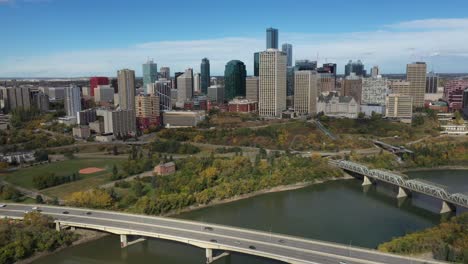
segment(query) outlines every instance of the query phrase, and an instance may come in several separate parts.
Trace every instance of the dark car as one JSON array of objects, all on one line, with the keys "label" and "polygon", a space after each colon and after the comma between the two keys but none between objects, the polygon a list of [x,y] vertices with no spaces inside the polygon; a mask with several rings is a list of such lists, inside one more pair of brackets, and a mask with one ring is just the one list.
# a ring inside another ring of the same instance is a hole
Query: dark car
[{"label": "dark car", "polygon": [[284,244],[286,241],[282,239],[278,240],[279,243]]},{"label": "dark car", "polygon": [[257,248],[255,246],[251,245],[250,244],[249,249],[251,249],[255,250]]},{"label": "dark car", "polygon": [[62,214],[69,214],[69,212],[67,211],[63,211]]},{"label": "dark car", "polygon": [[211,231],[213,231],[213,228],[211,227],[204,227],[204,230]]},{"label": "dark car", "polygon": [[86,215],[91,215],[93,213],[91,212],[86,212]]},{"label": "dark car", "polygon": [[215,239],[210,239],[210,242],[216,243],[219,242]]}]

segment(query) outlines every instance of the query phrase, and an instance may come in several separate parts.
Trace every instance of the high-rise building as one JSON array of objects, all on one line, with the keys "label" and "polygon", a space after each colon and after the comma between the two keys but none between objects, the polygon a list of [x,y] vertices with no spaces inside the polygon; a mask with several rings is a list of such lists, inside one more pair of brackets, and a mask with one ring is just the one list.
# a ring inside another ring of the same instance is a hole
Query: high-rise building
[{"label": "high-rise building", "polygon": [[247,77],[246,80],[246,99],[248,99],[250,101],[254,101],[258,102],[259,77],[254,76],[252,77]]},{"label": "high-rise building", "polygon": [[152,93],[158,96],[159,96],[160,110],[163,111],[168,111],[172,109],[171,94],[171,81],[166,79],[159,79],[155,84],[155,91]]},{"label": "high-rise building", "polygon": [[317,61],[303,60],[296,60],[295,63],[295,71],[312,70],[317,70]]},{"label": "high-rise building", "polygon": [[366,74],[363,63],[359,60],[356,62],[351,61],[353,60],[349,60],[348,64],[345,65],[345,76],[348,76],[352,74],[350,73],[355,73],[356,76],[359,76],[364,77]]},{"label": "high-rise building", "polygon": [[193,69],[189,68],[185,70],[184,74],[180,75],[177,79],[177,83],[178,87],[177,92],[177,103],[182,104],[187,100],[191,99],[193,96]]},{"label": "high-rise building", "polygon": [[74,85],[70,85],[70,86],[65,88],[65,108],[67,116],[72,117],[77,117],[77,112],[81,111],[81,102],[80,89],[78,86]]},{"label": "high-rise building", "polygon": [[119,103],[120,109],[125,110],[135,110],[135,71],[127,69],[123,69],[118,71],[117,76],[118,74],[119,99]]},{"label": "high-rise building", "polygon": [[268,50],[260,53],[259,90],[259,115],[265,117],[273,117],[280,118],[282,111],[286,109],[286,54],[280,51],[273,49],[268,49]]},{"label": "high-rise building", "polygon": [[278,49],[278,29],[272,28],[271,27],[266,29],[266,48],[269,49]]},{"label": "high-rise building", "polygon": [[143,71],[143,88],[146,94],[148,91],[148,86],[149,84],[153,84],[158,78],[158,71],[157,64],[152,60],[148,60],[147,62],[142,65]]},{"label": "high-rise building", "polygon": [[45,112],[49,110],[49,96],[46,94],[42,92],[37,92],[32,95],[32,105],[38,110],[42,112]]},{"label": "high-rise building", "polygon": [[225,90],[224,86],[215,84],[216,85],[210,85],[212,86],[208,87],[207,95],[210,100],[214,101],[219,104],[225,103],[224,102],[225,94]]},{"label": "high-rise building", "polygon": [[114,97],[114,89],[109,85],[99,85],[95,88],[95,92],[94,101],[97,103],[108,103],[113,101]]},{"label": "high-rise building", "polygon": [[403,119],[410,120],[412,119],[413,99],[412,97],[408,95],[398,94],[389,94],[386,98],[386,117],[391,118]]},{"label": "high-rise building", "polygon": [[335,83],[335,78],[333,74],[329,73],[318,73],[318,79],[319,77],[318,86],[318,92],[320,93],[324,93],[331,92],[336,90]]},{"label": "high-rise building", "polygon": [[415,62],[407,65],[407,71],[406,73],[407,81],[410,82],[410,90],[408,95],[412,96],[413,100],[413,107],[424,107],[424,97],[426,86],[426,71],[427,67],[425,62]]},{"label": "high-rise building", "polygon": [[109,85],[109,78],[105,77],[91,77],[89,81],[90,85],[90,96],[94,96],[94,89],[99,85]]},{"label": "high-rise building", "polygon": [[201,76],[200,82],[201,84],[201,91],[204,95],[205,94],[207,93],[207,89],[210,85],[210,60],[209,62],[208,58],[203,58],[201,64],[201,72],[200,70]]},{"label": "high-rise building", "polygon": [[378,66],[376,65],[372,67],[371,70],[371,77],[375,78],[376,77],[379,75],[380,75],[380,71]]},{"label": "high-rise building", "polygon": [[354,75],[354,73],[344,79],[344,84],[343,95],[345,96],[349,96],[353,97],[358,104],[361,104],[362,98],[362,79],[358,76]]},{"label": "high-rise building", "polygon": [[170,79],[170,68],[168,67],[161,67],[160,70],[160,74],[161,78],[164,78],[168,80]]},{"label": "high-rise building", "polygon": [[295,112],[300,114],[311,115],[316,114],[317,110],[318,83],[318,76],[317,72],[313,71],[296,71],[294,74],[295,78],[294,83],[294,108]]},{"label": "high-rise building", "polygon": [[150,95],[140,95],[135,97],[136,115],[136,119],[139,129],[143,130],[148,128],[153,127],[159,126],[160,122],[160,98],[156,95],[152,94]]},{"label": "high-rise building", "polygon": [[287,60],[287,65],[288,67],[292,67],[293,66],[292,63],[293,52],[292,45],[287,43],[283,43],[285,44],[282,44],[282,50],[285,54],[286,52]]},{"label": "high-rise building", "polygon": [[388,91],[387,79],[377,75],[379,77],[364,78],[362,84],[362,97],[361,104],[376,105],[385,105],[386,95]]},{"label": "high-rise building", "polygon": [[18,108],[26,109],[30,109],[31,106],[30,89],[26,87],[0,87],[0,108],[3,108],[7,112],[11,111]]},{"label": "high-rise building", "polygon": [[[131,134],[136,134],[136,122],[135,109],[121,110],[111,110],[99,109],[96,111],[96,115],[102,117],[104,125],[104,133],[113,133],[114,136],[125,136]],[[135,101],[134,97],[133,99],[134,103]]]},{"label": "high-rise building", "polygon": [[177,83],[177,78],[181,75],[185,73],[183,72],[175,72],[174,77],[174,84],[172,88],[175,89],[177,89],[178,88]]},{"label": "high-rise building", "polygon": [[431,72],[427,75],[426,80],[426,93],[430,93],[434,94],[438,92],[437,91],[439,83],[439,79],[438,75],[433,72]]},{"label": "high-rise building", "polygon": [[462,108],[462,103],[463,91],[467,89],[468,87],[468,80],[466,79],[458,79],[456,80],[451,80],[447,81],[444,85],[444,99],[448,102],[450,110],[458,110]]},{"label": "high-rise building", "polygon": [[236,60],[231,60],[226,64],[225,69],[224,76],[225,98],[229,101],[236,97],[246,97],[246,69],[245,65],[242,61]]},{"label": "high-rise building", "polygon": [[97,118],[96,111],[95,109],[87,109],[85,110],[79,111],[77,114],[77,123],[80,125],[89,125],[89,123],[95,122]]},{"label": "high-rise building", "polygon": [[294,95],[294,82],[295,76],[294,78],[295,68],[293,67],[287,67],[287,85],[286,83],[287,89],[287,96],[290,96]]},{"label": "high-rise building", "polygon": [[201,75],[200,73],[196,73],[195,75],[194,73],[194,92],[200,93],[201,91]]},{"label": "high-rise building", "polygon": [[258,77],[259,75],[259,56],[260,52],[255,52],[254,55],[254,76]]}]

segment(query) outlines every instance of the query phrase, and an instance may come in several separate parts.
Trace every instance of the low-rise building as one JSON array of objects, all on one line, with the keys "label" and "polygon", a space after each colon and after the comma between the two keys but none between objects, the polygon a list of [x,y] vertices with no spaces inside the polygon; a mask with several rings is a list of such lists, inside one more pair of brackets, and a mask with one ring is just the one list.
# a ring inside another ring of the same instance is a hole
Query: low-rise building
[{"label": "low-rise building", "polygon": [[96,121],[97,118],[96,111],[95,109],[87,109],[85,110],[79,111],[77,115],[77,121],[79,125],[89,125],[89,123]]},{"label": "low-rise building", "polygon": [[91,122],[89,123],[89,127],[91,132],[93,132],[97,134],[101,134],[104,133],[104,124],[101,120],[97,120],[93,122]]},{"label": "low-rise building", "polygon": [[461,125],[458,125],[450,124],[448,125],[443,125],[440,127],[444,130],[441,131],[442,134],[457,135],[468,135],[468,129],[466,125],[465,124]]},{"label": "low-rise building", "polygon": [[115,138],[113,134],[104,134],[102,135],[98,135],[95,137],[95,141],[100,142],[109,143],[107,142],[112,142],[114,139]]},{"label": "low-rise building", "polygon": [[73,130],[73,136],[76,138],[86,139],[90,137],[90,130],[89,126],[80,126],[78,127],[74,127]]},{"label": "low-rise building", "polygon": [[136,117],[137,122],[138,126],[141,130],[147,129],[151,127],[156,127],[160,125],[160,107],[159,96],[153,94],[150,95],[139,95],[135,97]]},{"label": "low-rise building", "polygon": [[258,103],[259,102],[247,100],[249,99],[234,98],[233,100],[229,101],[228,106],[228,111],[231,112],[254,113],[258,111]]},{"label": "low-rise building", "polygon": [[59,123],[71,126],[77,124],[77,117],[71,116],[67,116],[63,117],[59,117],[58,120]]},{"label": "low-rise building", "polygon": [[14,163],[21,164],[35,161],[34,152],[14,152],[16,153],[12,153],[0,154],[0,161],[2,161],[10,164]]},{"label": "low-rise building", "polygon": [[177,127],[193,127],[197,125],[197,124],[205,119],[206,115],[204,111],[167,111],[163,113],[163,123],[166,128]]},{"label": "low-rise building", "polygon": [[360,111],[360,106],[353,97],[349,96],[338,96],[338,94],[334,92],[332,92],[327,95],[328,96],[320,95],[317,104],[317,113],[323,113],[328,116],[337,117],[350,118],[354,119],[357,118]]},{"label": "low-rise building", "polygon": [[367,116],[370,117],[373,113],[376,114],[385,115],[385,105],[378,105],[380,104],[374,105],[368,104],[366,105],[361,105],[360,108],[360,112],[364,113],[366,117]]},{"label": "low-rise building", "polygon": [[154,167],[154,174],[162,176],[173,174],[175,173],[176,169],[175,163],[173,162],[169,162],[167,163],[161,163],[158,165]]},{"label": "low-rise building", "polygon": [[221,104],[224,102],[225,93],[224,86],[220,85],[213,85],[209,86],[207,91],[207,95],[211,100]]}]

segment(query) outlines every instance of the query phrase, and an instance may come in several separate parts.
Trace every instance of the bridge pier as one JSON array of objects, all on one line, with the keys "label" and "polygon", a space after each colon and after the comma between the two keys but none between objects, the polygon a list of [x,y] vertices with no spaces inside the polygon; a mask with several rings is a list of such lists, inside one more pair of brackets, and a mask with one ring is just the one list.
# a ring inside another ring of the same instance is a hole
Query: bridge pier
[{"label": "bridge pier", "polygon": [[215,256],[213,254],[213,249],[206,248],[206,263],[209,264],[210,264],[215,261],[219,259],[230,255],[229,254],[228,252],[223,252],[222,254]]},{"label": "bridge pier", "polygon": [[362,186],[372,185],[372,183],[368,176],[363,175],[363,181]]},{"label": "bridge pier", "polygon": [[56,231],[61,231],[61,227],[60,222],[56,222]]},{"label": "bridge pier", "polygon": [[452,210],[450,206],[446,201],[442,201],[442,205],[441,207],[440,214],[443,214],[451,212]]},{"label": "bridge pier", "polygon": [[121,248],[125,248],[126,247],[137,243],[142,242],[146,240],[145,238],[140,237],[136,239],[130,239],[135,237],[136,236],[121,235],[123,234],[120,235]]},{"label": "bridge pier", "polygon": [[121,234],[120,236],[121,248],[124,248],[128,246],[127,235],[123,235]]},{"label": "bridge pier", "polygon": [[397,198],[399,199],[402,198],[406,198],[408,195],[407,191],[401,187],[399,185],[398,190]]}]

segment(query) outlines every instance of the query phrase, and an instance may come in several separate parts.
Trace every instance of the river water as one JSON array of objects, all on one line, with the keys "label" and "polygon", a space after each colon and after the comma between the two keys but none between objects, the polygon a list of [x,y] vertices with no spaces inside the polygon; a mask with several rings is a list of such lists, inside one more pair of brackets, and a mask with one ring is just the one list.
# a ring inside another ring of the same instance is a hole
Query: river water
[{"label": "river water", "polygon": [[[352,179],[329,182],[311,186],[303,189],[267,194],[230,203],[202,209],[177,216],[181,218],[249,228],[271,232],[280,233],[362,247],[375,248],[379,244],[397,236],[436,225],[441,219],[440,215],[413,206],[409,198],[401,203],[373,187],[364,192],[360,181]],[[111,235],[101,239],[67,249],[33,262],[37,264],[120,263],[133,263],[137,264],[150,263],[178,264],[185,263],[205,263],[204,250],[182,244],[152,239],[121,249],[118,236]],[[448,186],[453,192],[468,192],[468,171],[452,170],[450,171],[425,171],[407,173],[411,178],[421,178]],[[244,264],[277,263],[275,261],[238,254],[231,255],[214,263]]]}]

